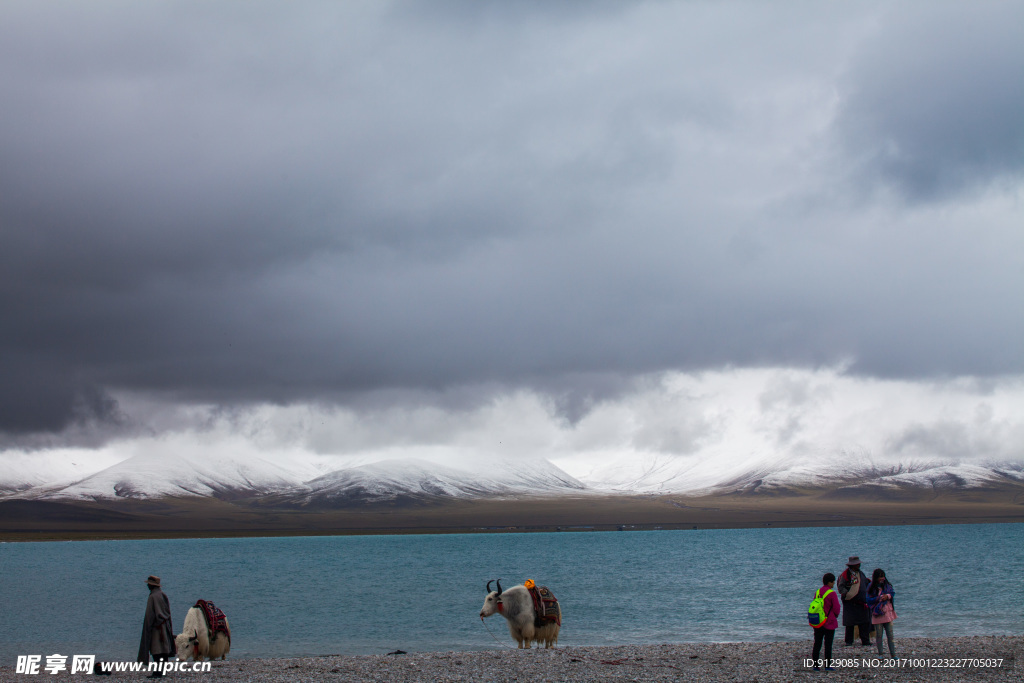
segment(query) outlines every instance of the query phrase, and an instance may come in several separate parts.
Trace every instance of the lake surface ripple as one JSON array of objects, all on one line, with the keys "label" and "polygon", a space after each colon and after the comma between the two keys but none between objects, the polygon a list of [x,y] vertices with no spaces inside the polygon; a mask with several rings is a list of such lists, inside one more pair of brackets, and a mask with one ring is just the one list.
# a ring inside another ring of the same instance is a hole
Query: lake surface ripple
[{"label": "lake surface ripple", "polygon": [[[1024,615],[1015,598],[1024,570],[1024,524],[836,528],[260,538],[22,543],[0,543],[0,664],[12,667],[17,654],[94,654],[102,660],[133,660],[137,651],[147,592],[146,575],[158,574],[171,601],[175,630],[180,631],[187,609],[199,599],[213,600],[228,615],[233,631],[231,658],[280,657],[326,654],[377,654],[399,649],[409,651],[493,649],[513,643],[501,616],[486,621],[495,642],[478,617],[487,580],[500,578],[506,588],[530,578],[553,589],[564,610],[560,645],[598,645],[719,641],[776,641],[811,638],[805,619],[807,604],[826,570],[838,575],[851,553],[862,557],[865,574],[881,566],[897,590],[896,637],[1019,634],[1024,630]],[[1005,608],[990,609],[991,596],[1007,596]]]}]

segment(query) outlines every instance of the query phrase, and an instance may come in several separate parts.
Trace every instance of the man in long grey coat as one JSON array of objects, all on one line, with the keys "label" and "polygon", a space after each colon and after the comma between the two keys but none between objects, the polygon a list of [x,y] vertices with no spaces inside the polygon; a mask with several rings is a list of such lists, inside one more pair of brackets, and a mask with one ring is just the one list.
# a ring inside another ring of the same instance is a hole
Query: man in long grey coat
[{"label": "man in long grey coat", "polygon": [[[160,578],[152,575],[147,578],[146,584],[149,588],[150,592],[147,603],[139,651],[137,661],[148,664],[151,653],[154,660],[161,663],[165,661],[175,652],[174,639],[169,600],[160,588]],[[163,672],[154,672],[153,677],[162,676]]]},{"label": "man in long grey coat", "polygon": [[836,588],[842,600],[842,622],[845,627],[845,643],[848,647],[854,644],[854,630],[858,627],[861,644],[866,647],[871,645],[870,635],[872,631],[871,614],[866,602],[868,578],[860,569],[861,563],[858,556],[851,556],[847,564],[847,569],[841,573]]}]

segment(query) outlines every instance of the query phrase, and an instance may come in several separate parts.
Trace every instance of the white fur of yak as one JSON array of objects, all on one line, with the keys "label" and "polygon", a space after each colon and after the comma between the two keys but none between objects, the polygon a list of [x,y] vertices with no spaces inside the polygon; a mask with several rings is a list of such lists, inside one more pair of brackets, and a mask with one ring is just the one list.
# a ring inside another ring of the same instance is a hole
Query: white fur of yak
[{"label": "white fur of yak", "polygon": [[[532,599],[527,588],[523,585],[518,585],[502,591],[499,580],[497,591],[490,591],[490,581],[487,585],[488,593],[480,613],[481,619],[499,613],[506,618],[511,635],[518,643],[519,648],[529,649],[534,641],[539,645],[542,641],[547,649],[557,644],[560,625],[552,621],[539,628],[535,626],[535,612]],[[559,618],[561,613],[559,604]]]},{"label": "white fur of yak", "polygon": [[[211,643],[206,620],[201,608],[191,607],[186,614],[182,633],[175,637],[176,652],[178,660],[185,661],[190,658],[200,661],[206,658],[212,660],[218,658],[225,659],[230,649],[230,640],[225,633],[221,632],[216,633]],[[230,627],[225,615],[225,623]]]}]

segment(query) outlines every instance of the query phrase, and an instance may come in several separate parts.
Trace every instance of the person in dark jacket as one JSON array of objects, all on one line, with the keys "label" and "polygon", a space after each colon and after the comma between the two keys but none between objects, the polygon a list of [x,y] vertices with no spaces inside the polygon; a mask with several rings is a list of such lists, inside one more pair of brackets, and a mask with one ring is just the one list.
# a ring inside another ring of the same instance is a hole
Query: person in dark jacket
[{"label": "person in dark jacket", "polygon": [[861,563],[858,556],[851,556],[847,564],[847,569],[842,572],[837,583],[837,587],[842,603],[842,622],[845,628],[845,646],[852,646],[854,642],[854,629],[859,626],[859,635],[862,645],[866,647],[871,645],[870,637],[872,629],[871,614],[866,601],[868,584],[868,580],[865,574],[859,570]]},{"label": "person in dark jacket", "polygon": [[[150,591],[145,613],[144,622],[137,661],[147,663],[151,654],[154,660],[162,664],[175,652],[174,639],[169,600],[160,588],[160,578],[152,575],[147,578],[146,584]],[[150,677],[162,677],[163,670],[153,673]]]}]

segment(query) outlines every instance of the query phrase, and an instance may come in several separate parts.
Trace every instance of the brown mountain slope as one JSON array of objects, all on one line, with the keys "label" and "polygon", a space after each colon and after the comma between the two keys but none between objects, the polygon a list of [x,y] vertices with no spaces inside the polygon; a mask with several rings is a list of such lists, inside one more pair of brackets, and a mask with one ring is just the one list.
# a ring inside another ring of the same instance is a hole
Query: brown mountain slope
[{"label": "brown mountain slope", "polygon": [[436,497],[333,509],[301,510],[274,507],[271,499],[220,500],[209,498],[173,498],[100,502],[0,500],[0,540],[20,540],[260,535],[299,535],[389,533],[448,533],[452,532],[728,528],[776,526],[830,526],[993,522],[1024,522],[1024,485],[1005,485],[997,488],[941,491],[926,489],[901,491],[895,496],[871,488],[835,490],[788,490],[784,494],[760,495],[751,492],[714,496],[685,496],[587,495],[466,500]]}]

